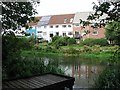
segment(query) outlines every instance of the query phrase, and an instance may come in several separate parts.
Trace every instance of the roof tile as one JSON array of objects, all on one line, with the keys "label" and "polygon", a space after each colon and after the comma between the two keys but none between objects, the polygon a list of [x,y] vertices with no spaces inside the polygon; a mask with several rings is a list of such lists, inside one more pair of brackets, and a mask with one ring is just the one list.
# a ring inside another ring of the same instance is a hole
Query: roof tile
[{"label": "roof tile", "polygon": [[[67,24],[71,24],[73,22],[70,22],[71,18],[73,19],[75,14],[64,14],[62,15],[53,15],[50,20],[48,24],[65,24],[63,23]],[[66,22],[63,21],[66,19]]]}]

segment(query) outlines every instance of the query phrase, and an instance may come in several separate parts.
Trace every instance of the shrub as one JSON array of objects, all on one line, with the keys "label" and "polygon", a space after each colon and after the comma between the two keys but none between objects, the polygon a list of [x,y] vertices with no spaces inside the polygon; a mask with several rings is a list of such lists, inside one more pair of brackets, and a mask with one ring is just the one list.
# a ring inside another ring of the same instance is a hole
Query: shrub
[{"label": "shrub", "polygon": [[23,37],[24,38],[18,38],[18,42],[17,42],[22,49],[24,50],[28,49],[26,50],[31,49],[33,48],[35,44],[35,40],[34,39],[30,37],[31,38],[27,38]]},{"label": "shrub", "polygon": [[72,48],[67,49],[65,52],[65,53],[72,54],[79,54],[79,50],[76,49],[71,47]]},{"label": "shrub", "polygon": [[105,88],[110,88],[110,89],[114,88],[112,89],[118,88],[119,90],[120,86],[120,68],[119,70],[120,66],[111,66],[107,68],[103,71],[95,82],[95,83],[94,87],[99,88],[101,88],[101,90]]},{"label": "shrub", "polygon": [[68,45],[76,44],[76,42],[75,38],[69,38],[68,41]]},{"label": "shrub", "polygon": [[97,45],[104,46],[108,45],[108,44],[107,40],[103,38],[99,39],[95,39],[90,38],[86,39],[83,41],[82,40],[80,44],[83,45],[92,46]]},{"label": "shrub", "polygon": [[52,37],[52,42],[54,42],[60,38],[62,36],[56,36]]},{"label": "shrub", "polygon": [[23,58],[25,59],[17,60],[13,60],[10,62],[8,63],[11,65],[8,65],[12,67],[8,68],[3,68],[3,76],[4,74],[3,79],[17,78],[20,77],[25,77],[34,75],[39,74],[48,73],[46,72],[58,73],[62,73],[63,75],[63,71],[59,68],[58,69],[58,64],[52,64],[50,60],[48,65],[46,65],[44,64],[44,60],[41,59],[43,58]]},{"label": "shrub", "polygon": [[75,42],[77,41],[73,38],[67,37],[58,36],[56,36],[52,38],[52,45],[55,45],[56,47],[69,45],[77,43]]}]

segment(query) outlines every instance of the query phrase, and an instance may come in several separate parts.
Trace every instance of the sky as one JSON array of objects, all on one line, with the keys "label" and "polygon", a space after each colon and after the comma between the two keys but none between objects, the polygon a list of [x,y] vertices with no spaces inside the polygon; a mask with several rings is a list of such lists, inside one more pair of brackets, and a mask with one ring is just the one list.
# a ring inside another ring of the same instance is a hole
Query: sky
[{"label": "sky", "polygon": [[92,5],[93,2],[97,3],[97,0],[40,0],[40,5],[36,8],[38,13],[36,16],[40,16],[51,15],[64,14],[68,14],[78,12],[92,11],[93,9],[92,10],[93,4]]}]

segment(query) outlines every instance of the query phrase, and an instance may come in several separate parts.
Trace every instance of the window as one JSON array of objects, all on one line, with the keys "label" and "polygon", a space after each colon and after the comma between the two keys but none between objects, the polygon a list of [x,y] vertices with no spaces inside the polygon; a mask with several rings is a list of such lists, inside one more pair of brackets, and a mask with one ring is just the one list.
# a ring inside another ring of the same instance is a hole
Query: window
[{"label": "window", "polygon": [[50,27],[51,28],[53,28],[52,24]]},{"label": "window", "polygon": [[68,25],[68,27],[71,27],[71,25]]},{"label": "window", "polygon": [[72,32],[68,32],[68,35],[72,35]]},{"label": "window", "polygon": [[50,37],[53,37],[53,34],[50,34]]},{"label": "window", "polygon": [[67,27],[65,26],[67,25],[62,25],[63,28]]},{"label": "window", "polygon": [[46,26],[45,24],[44,28],[48,27]]},{"label": "window", "polygon": [[79,32],[75,31],[75,35],[79,35]]},{"label": "window", "polygon": [[73,18],[72,19],[71,17],[70,22],[73,22]]},{"label": "window", "polygon": [[42,33],[42,31],[38,31],[38,33]]},{"label": "window", "polygon": [[64,31],[63,36],[66,36],[66,33]]},{"label": "window", "polygon": [[54,26],[57,28],[60,26],[58,25]]},{"label": "window", "polygon": [[93,31],[93,35],[97,35],[98,33],[98,31]]},{"label": "window", "polygon": [[76,27],[79,27],[79,24],[75,24]]},{"label": "window", "polygon": [[80,39],[80,33],[76,31],[75,32],[75,36],[74,34],[75,39]]},{"label": "window", "polygon": [[92,33],[93,35],[97,35],[98,33],[98,29],[96,27]]},{"label": "window", "polygon": [[56,35],[59,36],[59,32],[56,32]]},{"label": "window", "polygon": [[67,19],[65,17],[64,22],[65,23],[67,23]]}]

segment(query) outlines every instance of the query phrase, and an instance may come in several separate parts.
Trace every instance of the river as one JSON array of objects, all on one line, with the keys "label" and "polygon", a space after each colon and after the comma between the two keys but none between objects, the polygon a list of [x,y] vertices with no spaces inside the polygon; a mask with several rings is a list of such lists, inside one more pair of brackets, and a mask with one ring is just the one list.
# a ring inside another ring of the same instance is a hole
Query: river
[{"label": "river", "polygon": [[51,61],[55,63],[53,65],[57,63],[58,63],[58,67],[62,69],[65,73],[67,75],[75,78],[75,82],[73,87],[76,88],[88,88],[92,87],[93,84],[94,86],[94,82],[95,80],[101,72],[102,72],[106,65],[106,62],[105,62],[98,60],[82,59],[79,57],[71,56],[67,57],[69,56],[64,57],[58,56],[45,56],[41,58],[44,60],[44,61],[46,65]]}]

